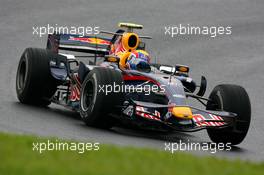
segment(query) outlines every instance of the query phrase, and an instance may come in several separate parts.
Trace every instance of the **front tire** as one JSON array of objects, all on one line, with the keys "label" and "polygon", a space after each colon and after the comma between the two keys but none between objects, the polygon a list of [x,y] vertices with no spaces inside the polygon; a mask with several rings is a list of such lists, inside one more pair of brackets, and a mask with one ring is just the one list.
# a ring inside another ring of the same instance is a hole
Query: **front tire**
[{"label": "front tire", "polygon": [[57,87],[55,79],[52,76],[50,72],[50,58],[55,55],[49,51],[45,49],[33,48],[27,48],[23,53],[20,60],[17,71],[16,82],[16,88],[17,96],[20,102],[26,104],[46,106],[50,104],[50,99],[55,93]]},{"label": "front tire", "polygon": [[96,67],[88,73],[82,85],[80,103],[80,113],[83,120],[87,125],[92,126],[103,128],[111,128],[113,125],[113,118],[109,117],[109,113],[117,113],[121,111],[121,109],[118,109],[117,106],[121,106],[123,102],[123,92],[112,92],[107,93],[102,91],[101,87],[105,87],[104,90],[105,90],[107,85],[113,86],[114,82],[118,86],[123,86],[123,80],[121,72],[113,69],[98,67]]},{"label": "front tire", "polygon": [[210,138],[213,142],[220,143],[231,143],[232,145],[236,145],[242,142],[246,136],[250,125],[251,115],[251,107],[249,97],[247,93],[244,88],[240,86],[227,84],[225,84],[216,86],[208,98],[212,100],[208,102],[206,109],[209,110],[216,110],[232,112],[237,114],[234,126],[226,128],[220,129],[207,129],[208,134]]}]

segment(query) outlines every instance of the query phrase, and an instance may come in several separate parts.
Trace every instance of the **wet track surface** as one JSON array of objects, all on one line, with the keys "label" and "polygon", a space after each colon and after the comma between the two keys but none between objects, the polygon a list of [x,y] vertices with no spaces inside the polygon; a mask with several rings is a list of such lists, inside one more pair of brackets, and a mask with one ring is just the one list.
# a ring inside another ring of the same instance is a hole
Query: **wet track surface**
[{"label": "wet track surface", "polygon": [[[52,25],[83,26],[99,26],[103,30],[115,30],[118,22],[126,21],[144,24],[144,30],[139,32],[146,35],[150,35],[154,38],[147,42],[147,47],[153,58],[158,58],[159,62],[170,64],[185,64],[191,67],[191,76],[198,81],[201,75],[205,75],[208,80],[207,96],[216,84],[229,83],[239,84],[245,87],[249,94],[252,106],[252,123],[248,134],[243,143],[232,149],[233,151],[219,152],[215,155],[231,158],[251,159],[255,161],[264,160],[264,139],[263,135],[264,129],[264,91],[264,20],[264,1],[260,0],[201,0],[197,1],[185,0],[174,2],[173,0],[163,1],[154,0],[150,1],[106,1],[78,0],[74,1],[50,0],[45,1],[37,0],[28,0],[24,2],[17,0],[0,1],[0,108],[0,131],[33,134],[43,136],[57,136],[61,138],[97,141],[103,143],[111,143],[119,145],[130,145],[164,149],[164,142],[177,142],[181,140],[187,142],[210,142],[205,130],[195,133],[174,133],[167,135],[163,133],[139,131],[121,128],[114,128],[110,131],[102,130],[85,126],[77,114],[55,105],[51,105],[50,108],[40,108],[22,105],[17,101],[15,90],[15,77],[18,62],[21,54],[26,47],[45,47],[46,41],[46,36],[41,38],[32,34],[34,26]],[[232,35],[213,38],[196,35],[172,38],[165,34],[164,26],[180,24],[224,26],[228,25],[232,26]],[[199,154],[211,154],[203,152],[195,152]]]}]

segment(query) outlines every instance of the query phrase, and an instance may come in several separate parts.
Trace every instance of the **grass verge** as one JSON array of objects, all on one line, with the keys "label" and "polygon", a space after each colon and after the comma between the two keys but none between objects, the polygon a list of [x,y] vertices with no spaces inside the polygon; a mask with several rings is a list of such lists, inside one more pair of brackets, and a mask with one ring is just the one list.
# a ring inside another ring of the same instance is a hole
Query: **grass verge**
[{"label": "grass verge", "polygon": [[[126,147],[120,147],[109,145],[100,145],[99,151],[88,151],[83,154],[70,151],[47,151],[41,154],[38,152],[32,151],[33,145],[32,147],[33,142],[47,142],[47,138],[40,138],[32,136],[13,135],[11,134],[0,133],[0,175],[24,175],[33,174],[44,175],[53,174],[60,175],[70,174],[79,175],[83,174],[88,175],[92,174],[95,175],[137,175],[144,174],[159,175],[186,174],[190,175],[195,174],[209,175],[213,174],[215,175],[219,174],[223,175],[234,174],[246,175],[263,174],[264,170],[264,163],[257,163],[235,160],[226,160],[213,157],[198,157],[182,153],[171,154],[163,151],[149,149]],[[56,142],[56,139],[48,139],[55,142]]]}]

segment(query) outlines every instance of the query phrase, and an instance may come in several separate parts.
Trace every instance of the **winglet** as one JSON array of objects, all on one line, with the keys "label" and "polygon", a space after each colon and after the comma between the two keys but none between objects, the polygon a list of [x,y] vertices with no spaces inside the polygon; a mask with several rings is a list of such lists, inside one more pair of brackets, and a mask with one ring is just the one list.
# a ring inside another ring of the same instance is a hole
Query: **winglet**
[{"label": "winglet", "polygon": [[143,25],[131,23],[124,23],[122,22],[117,25],[120,27],[127,28],[128,33],[129,32],[132,32],[134,28],[135,29],[143,29]]}]

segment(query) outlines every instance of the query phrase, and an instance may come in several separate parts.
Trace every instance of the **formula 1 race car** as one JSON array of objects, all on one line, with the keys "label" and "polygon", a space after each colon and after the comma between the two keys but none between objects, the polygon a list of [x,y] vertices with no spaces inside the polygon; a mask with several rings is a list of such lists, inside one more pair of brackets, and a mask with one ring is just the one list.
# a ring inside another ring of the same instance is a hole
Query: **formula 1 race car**
[{"label": "formula 1 race car", "polygon": [[[146,50],[144,39],[150,39],[150,36],[139,36],[134,30],[143,28],[142,25],[127,23],[119,23],[120,29],[116,32],[100,31],[100,35],[88,36],[55,33],[48,35],[47,49],[27,48],[22,55],[18,67],[16,81],[16,90],[19,101],[26,104],[45,106],[54,103],[64,106],[80,113],[82,119],[88,125],[103,128],[110,128],[117,123],[134,126],[146,129],[189,132],[206,129],[212,141],[218,143],[229,143],[233,145],[241,143],[245,137],[249,128],[251,115],[251,107],[248,95],[244,88],[238,85],[224,84],[215,87],[208,98],[202,97],[205,93],[207,84],[206,78],[202,76],[199,85],[189,76],[189,67],[184,65],[164,65],[150,62],[150,56]],[[187,104],[187,99],[195,99],[205,106],[205,110]],[[81,56],[90,60],[88,64],[78,60]]]}]

